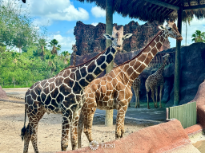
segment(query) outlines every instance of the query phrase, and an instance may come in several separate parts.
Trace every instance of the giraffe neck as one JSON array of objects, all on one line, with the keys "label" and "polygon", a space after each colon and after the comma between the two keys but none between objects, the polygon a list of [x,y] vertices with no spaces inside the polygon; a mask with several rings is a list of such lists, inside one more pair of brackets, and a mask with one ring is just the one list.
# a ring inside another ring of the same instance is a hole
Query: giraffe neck
[{"label": "giraffe neck", "polygon": [[168,59],[165,59],[163,63],[160,67],[156,72],[156,73],[161,74],[163,73],[165,65],[166,65],[166,60]]},{"label": "giraffe neck", "polygon": [[[104,52],[98,55],[92,59],[87,62],[69,69],[69,68],[64,70],[63,75],[66,79],[66,77],[70,78],[69,77],[73,79],[73,81],[68,79],[69,81],[68,80],[67,84],[74,84],[74,80],[75,81],[79,83],[75,83],[75,85],[78,84],[77,86],[83,88],[84,88],[102,72],[103,72],[108,65],[113,61],[117,51],[116,49],[112,47],[108,47]],[[73,86],[74,85],[69,85],[69,86]]]},{"label": "giraffe neck", "polygon": [[122,77],[125,77],[126,75],[127,78],[125,83],[130,85],[131,86],[136,78],[137,78],[148,65],[155,56],[160,50],[161,47],[165,41],[168,37],[168,36],[164,31],[160,31],[153,39],[139,54],[129,61],[119,66],[123,73],[120,74],[125,75]]}]

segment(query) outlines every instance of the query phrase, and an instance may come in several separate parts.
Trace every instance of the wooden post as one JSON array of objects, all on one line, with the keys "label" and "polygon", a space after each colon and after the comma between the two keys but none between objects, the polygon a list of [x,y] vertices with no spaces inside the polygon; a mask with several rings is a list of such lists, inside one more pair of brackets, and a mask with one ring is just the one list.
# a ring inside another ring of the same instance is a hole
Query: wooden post
[{"label": "wooden post", "polygon": [[[113,0],[106,0],[106,33],[111,35],[112,34],[113,24]],[[105,121],[105,125],[108,126],[112,126],[113,124],[113,110],[107,110],[106,112]],[[106,69],[106,73],[109,73],[113,68],[113,62],[111,62],[110,65],[108,65]],[[109,47],[111,44],[112,43],[111,40],[106,40],[106,47]]]},{"label": "wooden post", "polygon": [[[181,41],[176,41],[176,45],[175,60],[175,68],[174,83],[174,106],[178,105],[180,100],[180,55],[181,45]],[[182,30],[182,13],[183,11],[181,7],[178,11],[178,22],[177,24],[179,33],[181,34]]]}]

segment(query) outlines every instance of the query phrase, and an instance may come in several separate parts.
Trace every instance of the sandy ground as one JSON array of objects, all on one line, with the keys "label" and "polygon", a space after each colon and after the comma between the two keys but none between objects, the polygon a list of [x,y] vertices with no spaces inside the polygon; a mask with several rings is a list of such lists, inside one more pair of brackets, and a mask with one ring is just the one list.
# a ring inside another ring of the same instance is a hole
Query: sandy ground
[{"label": "sandy ground", "polygon": [[[3,153],[13,152],[18,153],[23,153],[23,143],[20,137],[20,131],[23,126],[24,122],[24,105],[22,104],[13,103],[0,101],[0,140],[1,138],[0,145],[0,152]],[[59,151],[61,150],[61,141],[60,143],[61,137],[61,115],[51,114],[45,114],[39,123],[38,138],[38,145],[40,153],[47,153]],[[115,124],[111,127],[104,127],[104,120],[105,120],[104,116],[98,116],[100,115],[94,117],[93,130],[93,139],[99,142],[107,142],[114,139]],[[150,126],[151,124],[133,121],[134,120],[125,120],[125,131],[126,129],[125,137],[131,133],[139,130],[147,126]],[[88,142],[86,137],[83,133],[82,140],[83,144],[82,145],[83,147],[88,146]],[[29,153],[33,153],[33,148],[31,142],[29,148]],[[70,139],[69,141],[69,145],[67,150],[71,150]],[[10,98],[10,100],[14,100],[19,101],[18,99]],[[27,121],[28,124],[28,118]]]}]

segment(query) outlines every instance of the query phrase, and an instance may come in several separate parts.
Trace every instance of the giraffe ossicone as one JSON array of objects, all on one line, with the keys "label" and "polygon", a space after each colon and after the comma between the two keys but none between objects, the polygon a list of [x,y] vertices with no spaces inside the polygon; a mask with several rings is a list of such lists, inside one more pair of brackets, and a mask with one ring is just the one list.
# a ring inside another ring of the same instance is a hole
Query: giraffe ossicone
[{"label": "giraffe ossicone", "polygon": [[[71,139],[72,149],[75,150],[77,146],[77,129],[80,112],[83,104],[83,92],[84,88],[102,72],[103,72],[108,65],[113,61],[115,56],[117,52],[120,48],[122,44],[121,38],[121,31],[117,30],[113,26],[114,31],[112,35],[113,36],[105,37],[112,40],[112,46],[108,47],[105,51],[99,54],[95,57],[84,63],[76,66],[71,66],[61,71],[55,76],[51,78],[37,82],[30,87],[26,93],[25,98],[25,117],[24,126],[21,131],[21,136],[24,141],[24,148],[23,152],[27,153],[30,140],[32,142],[35,153],[38,153],[37,136],[38,124],[40,120],[46,112],[49,113],[62,114],[62,126],[61,149],[64,152],[68,146],[68,136],[70,126],[71,128]],[[25,125],[26,121],[26,114],[27,114],[29,121],[28,126]]]},{"label": "giraffe ossicone", "polygon": [[94,114],[97,108],[103,110],[117,109],[116,127],[115,134],[115,138],[122,138],[125,131],[124,128],[124,122],[125,114],[127,110],[129,103],[132,97],[131,87],[134,81],[142,72],[148,65],[158,52],[159,52],[161,47],[165,41],[168,37],[172,37],[178,40],[182,40],[182,37],[177,29],[175,24],[170,22],[166,27],[161,27],[162,29],[142,51],[138,55],[134,57],[130,60],[123,63],[112,69],[112,71],[100,78],[94,80],[85,88],[84,93],[85,97],[84,98],[85,101],[80,115],[78,130],[79,135],[78,140],[78,147],[81,147],[81,135],[84,125],[84,132],[88,138],[89,142],[93,141],[92,134],[92,125]]}]

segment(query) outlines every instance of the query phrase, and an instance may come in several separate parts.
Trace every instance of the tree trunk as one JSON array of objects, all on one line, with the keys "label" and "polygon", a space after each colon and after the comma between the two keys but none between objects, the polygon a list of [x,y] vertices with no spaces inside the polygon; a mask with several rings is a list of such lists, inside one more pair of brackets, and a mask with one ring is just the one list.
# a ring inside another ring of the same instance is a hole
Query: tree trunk
[{"label": "tree trunk", "polygon": [[[113,0],[106,0],[106,33],[112,35],[113,23]],[[105,125],[108,126],[112,126],[113,124],[113,110],[107,110],[106,112]],[[111,65],[108,65],[106,69],[106,73],[109,73],[113,68],[113,61],[109,64]],[[106,48],[110,46],[112,42],[110,41],[112,40],[106,40]]]}]

